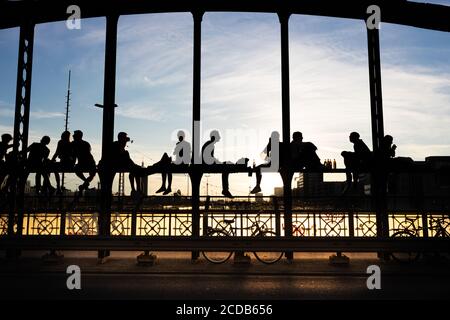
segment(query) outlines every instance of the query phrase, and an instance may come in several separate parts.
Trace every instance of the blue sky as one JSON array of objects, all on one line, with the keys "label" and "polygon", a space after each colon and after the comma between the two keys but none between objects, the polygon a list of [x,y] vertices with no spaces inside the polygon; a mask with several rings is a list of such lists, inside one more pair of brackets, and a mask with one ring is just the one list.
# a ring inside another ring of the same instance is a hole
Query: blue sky
[{"label": "blue sky", "polygon": [[[280,39],[278,18],[275,14],[207,13],[203,21],[202,66],[202,128],[206,139],[209,129],[220,129],[224,140],[216,146],[219,159],[234,161],[245,155],[258,163],[262,161],[259,156],[271,131],[281,129]],[[115,132],[127,131],[134,141],[128,148],[134,160],[148,165],[158,160],[163,152],[172,152],[176,130],[182,129],[190,132],[192,107],[192,16],[186,13],[124,16],[119,19],[117,90],[117,111]],[[306,140],[316,143],[320,159],[335,158],[342,167],[340,152],[352,148],[347,139],[349,132],[355,130],[361,133],[364,140],[371,146],[366,34],[362,21],[295,15],[290,19],[291,131],[302,131]],[[381,34],[383,89],[386,133],[393,134],[399,155],[421,160],[428,155],[450,155],[450,34],[382,23]],[[70,130],[82,129],[93,147],[95,156],[99,160],[101,135],[101,110],[94,107],[94,103],[102,103],[103,85],[105,19],[83,19],[81,30],[67,30],[63,21],[36,27],[30,131],[30,142],[38,140],[44,134],[50,134],[52,153],[62,130],[68,68],[72,69],[72,89],[73,97],[70,124]],[[0,132],[12,132],[17,62],[18,29],[0,30]],[[230,178],[231,192],[245,194],[254,181],[245,175],[234,175]],[[275,174],[263,179],[263,191],[268,196],[281,181]],[[220,192],[220,177],[209,177],[210,193]],[[174,188],[186,192],[186,177],[179,176],[174,179]],[[159,186],[159,177],[151,177],[149,191],[154,192]],[[69,177],[69,188],[77,183],[76,177]]]}]

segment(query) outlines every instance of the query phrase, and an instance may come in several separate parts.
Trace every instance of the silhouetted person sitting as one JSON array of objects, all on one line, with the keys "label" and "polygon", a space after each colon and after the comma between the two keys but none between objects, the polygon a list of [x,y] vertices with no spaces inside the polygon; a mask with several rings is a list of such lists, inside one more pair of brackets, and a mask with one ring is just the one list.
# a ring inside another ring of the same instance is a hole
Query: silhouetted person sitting
[{"label": "silhouetted person sitting", "polygon": [[256,186],[251,190],[250,194],[255,194],[261,192],[261,186],[260,186],[262,179],[262,169],[271,167],[272,163],[272,155],[276,155],[272,153],[272,146],[275,144],[279,145],[278,146],[278,150],[276,151],[278,159],[278,163],[280,163],[280,150],[279,133],[277,132],[272,132],[271,137],[270,137],[267,145],[263,151],[264,152],[261,153],[265,155],[265,159],[264,159],[266,162],[260,165],[255,168],[256,180]]},{"label": "silhouetted person sitting", "polygon": [[391,168],[392,159],[395,158],[395,152],[397,147],[393,142],[393,137],[389,135],[386,135],[382,138],[378,152],[377,160],[382,168],[388,169],[392,169]]},{"label": "silhouetted person sitting", "polygon": [[[190,144],[184,140],[185,136],[185,132],[180,130],[177,134],[179,142],[178,141],[174,150],[173,155],[175,155],[175,164],[189,164],[190,160],[191,148]],[[164,195],[168,195],[171,191],[172,177],[172,173],[168,172],[164,172],[160,175],[162,175],[162,184],[161,188],[156,191],[156,193],[161,193],[162,191]],[[167,153],[164,153],[160,161],[154,164],[153,166],[160,166],[164,168],[168,168],[172,163],[172,158],[167,155]],[[167,188],[166,185],[166,178],[167,180]]]},{"label": "silhouetted person sitting", "polygon": [[44,182],[42,187],[44,192],[48,191],[51,195],[55,190],[50,184],[48,167],[49,161],[48,157],[50,153],[49,147],[47,147],[50,142],[50,137],[44,136],[39,143],[36,142],[31,144],[27,149],[28,157],[26,161],[25,170],[25,181],[28,176],[30,172],[34,171],[36,173],[35,178],[35,182],[36,192],[38,195],[41,191],[41,175],[43,178]]},{"label": "silhouetted person sitting", "polygon": [[6,177],[9,173],[9,164],[6,158],[9,149],[13,147],[13,146],[14,145],[9,143],[13,140],[13,137],[9,134],[4,134],[1,136],[0,147],[0,187],[2,186],[4,181]]},{"label": "silhouetted person sitting", "polygon": [[[83,140],[83,132],[79,130],[75,130],[73,136],[73,141],[71,142],[71,146],[74,158],[77,162],[75,166],[75,173],[84,183],[78,187],[79,191],[81,192],[85,189],[87,189],[94,178],[96,174],[96,164],[94,158],[91,153],[91,146],[88,142]],[[83,172],[88,172],[89,176],[86,178]]]},{"label": "silhouetted person sitting", "polygon": [[344,193],[347,192],[351,185],[353,175],[354,186],[356,186],[358,181],[358,176],[360,172],[366,170],[370,169],[372,162],[372,153],[365,143],[360,139],[360,135],[356,132],[352,132],[349,137],[350,142],[354,144],[354,152],[344,151],[341,154],[344,159],[344,163],[346,168],[346,178],[347,184],[344,190]]},{"label": "silhouetted person sitting", "polygon": [[57,158],[60,160],[59,163],[55,163],[52,168],[56,169],[54,173],[57,186],[57,195],[62,193],[60,181],[60,177],[58,171],[61,170],[69,170],[73,169],[75,162],[73,147],[70,140],[71,134],[69,131],[64,131],[61,135],[61,139],[58,141],[57,148],[51,160],[53,162],[55,162]]},{"label": "silhouetted person sitting", "polygon": [[303,142],[303,138],[302,133],[297,131],[293,133],[293,139],[290,145],[290,164],[292,169],[297,170],[302,170],[304,169],[312,171],[317,171],[322,169],[322,165],[320,159],[316,153],[317,147],[313,143],[309,142]]},{"label": "silhouetted person sitting", "polygon": [[114,173],[122,171],[129,171],[129,179],[132,191],[132,195],[136,194],[136,192],[140,192],[140,188],[139,177],[142,176],[142,168],[134,163],[130,157],[129,152],[125,149],[127,144],[130,140],[126,132],[120,132],[118,135],[118,140],[113,143],[110,157],[112,164],[112,168]]},{"label": "silhouetted person sitting", "polygon": [[391,179],[390,177],[392,172],[401,167],[405,168],[408,167],[409,163],[405,162],[406,158],[395,158],[397,146],[393,142],[393,137],[389,135],[385,135],[380,142],[380,146],[376,154],[376,167],[380,178],[380,182],[386,187],[386,191],[395,192],[396,188],[396,179]]},{"label": "silhouetted person sitting", "polygon": [[[217,130],[213,130],[210,134],[210,140],[205,143],[202,147],[202,163],[208,165],[222,164],[218,159],[214,157],[215,144],[220,141],[220,135]],[[229,184],[228,180],[229,176],[229,172],[225,171],[222,174],[222,194],[226,197],[232,198],[233,197],[229,190]]]}]

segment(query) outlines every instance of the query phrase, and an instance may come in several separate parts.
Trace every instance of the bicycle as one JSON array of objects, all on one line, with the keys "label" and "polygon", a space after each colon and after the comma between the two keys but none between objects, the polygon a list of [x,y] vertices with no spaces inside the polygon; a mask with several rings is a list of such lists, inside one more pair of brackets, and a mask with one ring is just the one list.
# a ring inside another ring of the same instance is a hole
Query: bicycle
[{"label": "bicycle", "polygon": [[[416,226],[415,221],[419,220],[419,215],[415,218],[405,217],[405,221],[400,223],[400,225],[393,234],[392,237],[418,237],[423,228],[419,226]],[[447,230],[450,229],[450,222],[448,222],[448,218],[442,217],[437,218],[431,218],[428,230],[434,233],[432,237],[450,237],[450,232]],[[398,252],[396,253],[390,253],[393,259],[399,262],[412,262],[416,261],[421,257],[422,253],[420,252]]]},{"label": "bicycle", "polygon": [[[236,236],[235,232],[232,226],[235,222],[236,218],[231,219],[225,219],[219,222],[217,228],[208,227],[207,232],[207,237],[225,237]],[[275,237],[276,233],[270,230],[265,223],[260,224],[259,220],[260,214],[257,214],[251,226],[243,228],[243,230],[253,230],[250,237]],[[203,251],[202,254],[205,259],[210,262],[216,264],[220,264],[226,262],[232,256],[233,252],[215,252]],[[283,252],[253,252],[253,253],[257,260],[265,264],[273,264],[279,261],[283,257]],[[247,218],[251,221],[248,215]]]}]

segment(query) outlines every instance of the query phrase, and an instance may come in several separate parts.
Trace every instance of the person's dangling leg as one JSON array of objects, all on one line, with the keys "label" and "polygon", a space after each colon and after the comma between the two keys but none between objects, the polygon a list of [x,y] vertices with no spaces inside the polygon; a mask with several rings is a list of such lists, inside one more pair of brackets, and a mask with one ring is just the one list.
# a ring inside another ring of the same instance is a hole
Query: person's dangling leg
[{"label": "person's dangling leg", "polygon": [[172,181],[172,177],[173,179],[172,173],[168,173],[167,175],[168,179],[168,185],[167,189],[171,189]]},{"label": "person's dangling leg", "polygon": [[59,173],[55,171],[54,174],[55,179],[56,183],[56,185],[57,193],[60,194],[61,192],[61,183]]},{"label": "person's dangling leg", "polygon": [[142,195],[141,185],[142,187],[141,179],[144,177],[145,173],[143,168],[137,165],[133,164],[133,165],[130,169],[130,176],[132,175],[134,178],[135,184],[135,188],[138,193],[138,194]]},{"label": "person's dangling leg", "polygon": [[346,177],[346,185],[343,191],[343,194],[348,193],[346,192],[350,189],[352,182],[352,174],[354,169],[353,156],[353,152],[349,152],[345,151],[341,153],[341,154],[344,160],[345,169]]},{"label": "person's dangling leg", "polygon": [[141,181],[142,177],[141,176],[136,174],[134,177],[135,181],[136,189],[139,194],[143,193],[142,192],[141,187],[142,186]]},{"label": "person's dangling leg", "polygon": [[89,185],[92,181],[96,175],[96,173],[95,164],[92,168],[91,167],[89,171],[89,175],[86,179],[86,183],[88,184],[89,187]]},{"label": "person's dangling leg", "polygon": [[35,178],[35,190],[36,194],[39,194],[41,190],[41,173],[37,170],[36,169]]},{"label": "person's dangling leg", "polygon": [[77,171],[76,173],[75,171],[76,176],[80,178],[83,182],[86,182],[86,179],[83,172],[81,172]]},{"label": "person's dangling leg", "polygon": [[260,186],[262,179],[262,175],[260,166],[258,166],[256,172],[255,171],[256,179],[256,186],[252,189],[250,193],[253,194],[255,194],[261,191],[261,187]]},{"label": "person's dangling leg", "polygon": [[157,193],[161,193],[166,191],[166,186],[165,188],[166,182],[166,178],[167,174],[163,172],[161,175],[162,180],[162,184],[160,188],[155,192]]},{"label": "person's dangling leg", "polygon": [[133,173],[131,171],[129,174],[129,180],[131,188],[132,189],[131,192],[136,192],[135,181],[135,177]]},{"label": "person's dangling leg", "polygon": [[50,174],[47,170],[43,170],[42,174],[43,180],[43,187],[45,191],[46,189],[51,196],[55,191],[55,188],[51,185],[50,178]]},{"label": "person's dangling leg", "polygon": [[89,183],[87,181],[86,176],[85,178],[84,173],[80,171],[76,171],[75,173],[77,177],[79,177],[83,182],[78,188],[80,192],[85,189],[86,189],[86,188]]},{"label": "person's dangling leg", "polygon": [[172,182],[172,173],[167,173],[167,187],[163,194],[166,195],[170,193],[171,192],[172,192],[171,186]]},{"label": "person's dangling leg", "polygon": [[228,172],[224,172],[223,174],[222,172],[222,189],[223,187],[222,194],[225,196],[231,198],[233,197],[229,190],[229,184],[228,177],[229,179],[229,174]]},{"label": "person's dangling leg", "polygon": [[255,194],[262,191],[260,186],[262,179],[262,168],[270,168],[271,166],[271,162],[267,162],[269,163],[262,164],[256,167],[255,176],[256,174],[256,185],[251,192],[251,194]]},{"label": "person's dangling leg", "polygon": [[[167,153],[164,153],[161,158],[158,162],[153,165],[159,167],[164,171],[171,162],[171,158],[168,155]],[[167,174],[168,173],[164,172],[162,174],[161,172],[162,183],[161,187],[155,192],[158,193],[166,192],[166,184]]]},{"label": "person's dangling leg", "polygon": [[86,179],[83,173],[79,172],[79,176],[77,172],[77,175],[85,182],[79,187],[80,191],[82,189],[88,189],[90,184],[94,178],[96,174],[96,170],[95,163],[96,162],[88,164],[82,166],[83,168],[87,168],[88,170],[88,176]]}]

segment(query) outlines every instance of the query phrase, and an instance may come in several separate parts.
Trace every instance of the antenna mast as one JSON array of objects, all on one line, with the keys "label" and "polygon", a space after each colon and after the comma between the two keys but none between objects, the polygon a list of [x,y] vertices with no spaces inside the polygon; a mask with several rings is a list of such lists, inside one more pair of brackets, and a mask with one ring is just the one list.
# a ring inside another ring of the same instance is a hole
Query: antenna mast
[{"label": "antenna mast", "polygon": [[70,90],[71,84],[71,70],[69,70],[68,87],[66,99],[66,105],[65,122],[65,131],[68,131],[68,124],[70,107],[70,103],[71,97],[70,99],[71,93],[71,88]]},{"label": "antenna mast", "polygon": [[[70,99],[71,93],[71,70],[69,70],[68,85],[66,100],[66,104],[65,121],[64,131],[68,131],[70,105],[71,97]],[[65,178],[65,174],[63,173],[62,172],[61,187],[62,192],[64,189]]]}]

